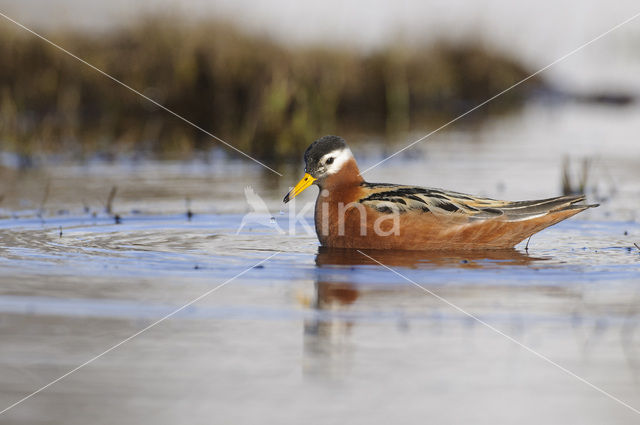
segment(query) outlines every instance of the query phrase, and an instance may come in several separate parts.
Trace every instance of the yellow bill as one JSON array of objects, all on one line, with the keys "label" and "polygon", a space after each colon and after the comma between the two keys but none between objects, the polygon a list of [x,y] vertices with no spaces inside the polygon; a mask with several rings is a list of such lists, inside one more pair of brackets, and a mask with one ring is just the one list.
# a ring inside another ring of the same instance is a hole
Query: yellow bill
[{"label": "yellow bill", "polygon": [[305,173],[304,177],[300,180],[294,188],[284,197],[283,202],[286,203],[291,199],[295,198],[299,194],[311,185],[316,179],[309,174]]}]

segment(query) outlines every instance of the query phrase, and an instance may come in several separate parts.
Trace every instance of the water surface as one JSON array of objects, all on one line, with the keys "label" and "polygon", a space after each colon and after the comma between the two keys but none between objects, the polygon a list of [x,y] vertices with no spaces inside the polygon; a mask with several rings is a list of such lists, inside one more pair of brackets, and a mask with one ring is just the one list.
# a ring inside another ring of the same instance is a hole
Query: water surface
[{"label": "water surface", "polygon": [[[396,274],[356,251],[322,249],[300,221],[293,225],[278,199],[298,180],[301,166],[285,170],[286,177],[278,180],[238,161],[217,160],[183,163],[132,162],[112,164],[98,162],[80,166],[52,165],[26,172],[4,167],[0,216],[0,410],[244,271],[249,270],[201,300],[0,416],[0,423],[22,424],[209,423],[473,423],[637,423],[636,414],[433,296],[438,295],[638,409],[640,405],[640,252],[632,243],[640,242],[638,146],[626,135],[637,126],[632,109],[604,119],[603,112],[575,106],[550,113],[546,108],[532,108],[471,132],[450,132],[370,173],[369,180],[431,185],[500,198],[519,199],[559,195],[563,154],[570,154],[574,171],[586,156],[594,161],[588,186],[590,198],[603,204],[543,232],[513,250],[478,253],[365,252],[401,275]],[[247,208],[242,189],[249,184],[263,197],[282,233],[268,220],[238,229]],[[353,147],[362,164],[374,164],[385,148]],[[103,211],[112,186],[118,187],[111,214]],[[308,193],[297,202],[298,211],[316,194]],[[611,129],[606,148],[597,136]]]}]

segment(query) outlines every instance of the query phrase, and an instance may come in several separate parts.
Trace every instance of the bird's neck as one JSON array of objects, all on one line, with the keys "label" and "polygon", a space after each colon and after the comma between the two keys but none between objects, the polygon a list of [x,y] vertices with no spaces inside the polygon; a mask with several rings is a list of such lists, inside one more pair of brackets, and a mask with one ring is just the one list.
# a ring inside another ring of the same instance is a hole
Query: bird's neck
[{"label": "bird's neck", "polygon": [[330,191],[349,186],[359,186],[364,181],[360,174],[357,164],[354,158],[351,158],[345,162],[341,169],[337,173],[327,176],[320,185],[320,190],[326,189]]}]

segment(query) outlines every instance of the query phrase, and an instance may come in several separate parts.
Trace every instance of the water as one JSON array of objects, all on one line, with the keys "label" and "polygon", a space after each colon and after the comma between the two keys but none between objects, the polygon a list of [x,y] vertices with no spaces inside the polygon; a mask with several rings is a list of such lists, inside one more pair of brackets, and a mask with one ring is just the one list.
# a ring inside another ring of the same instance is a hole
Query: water
[{"label": "water", "polygon": [[[630,135],[637,130],[637,109],[601,110],[573,105],[551,111],[543,105],[534,106],[471,131],[449,132],[370,173],[369,180],[425,184],[501,198],[523,198],[558,195],[563,154],[570,154],[575,169],[584,157],[592,157],[589,196],[603,204],[532,237],[527,253],[523,243],[511,251],[488,253],[422,253],[366,251],[371,256],[400,274],[396,274],[357,252],[322,250],[300,221],[291,227],[287,210],[279,215],[281,197],[300,176],[302,167],[284,169],[285,178],[274,178],[243,162],[132,163],[49,166],[26,173],[4,168],[0,217],[0,410],[18,400],[204,294],[210,294],[0,416],[0,424],[213,423],[471,423],[637,423],[637,414],[444,302],[440,297],[638,409],[640,405],[640,249],[640,225],[635,212],[640,208],[640,154]],[[247,209],[242,190],[249,184],[261,195],[284,234],[254,223],[235,234]],[[352,147],[363,168],[378,161],[382,152],[367,146]],[[120,224],[103,211],[111,186],[118,187],[112,213],[122,216]],[[299,211],[315,192],[297,198]]]}]

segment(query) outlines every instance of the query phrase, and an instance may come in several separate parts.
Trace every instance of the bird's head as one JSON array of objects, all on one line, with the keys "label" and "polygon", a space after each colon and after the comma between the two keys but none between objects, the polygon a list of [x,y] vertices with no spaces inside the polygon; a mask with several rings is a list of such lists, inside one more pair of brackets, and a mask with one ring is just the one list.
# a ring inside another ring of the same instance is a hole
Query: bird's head
[{"label": "bird's head", "polygon": [[321,188],[324,181],[329,177],[337,174],[351,161],[355,162],[352,154],[345,141],[341,138],[337,136],[324,136],[311,144],[304,153],[305,167],[305,175],[300,181],[282,200],[286,203],[313,184],[319,185]]}]

